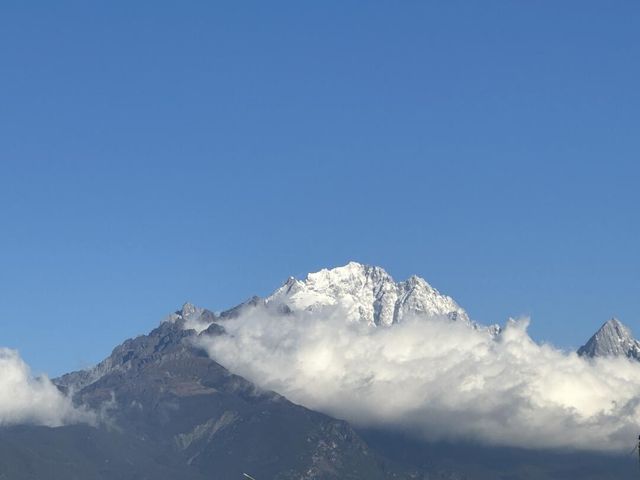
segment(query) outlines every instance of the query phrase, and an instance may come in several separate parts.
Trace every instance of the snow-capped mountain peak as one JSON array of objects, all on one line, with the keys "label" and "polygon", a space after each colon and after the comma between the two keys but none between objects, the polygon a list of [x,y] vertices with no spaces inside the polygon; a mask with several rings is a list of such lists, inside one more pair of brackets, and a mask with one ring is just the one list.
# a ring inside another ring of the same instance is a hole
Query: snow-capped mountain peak
[{"label": "snow-capped mountain peak", "polygon": [[364,265],[356,262],[351,262],[346,265],[331,269],[323,269],[317,272],[308,274],[303,281],[291,277],[277,290],[264,301],[268,305],[285,306],[294,311],[315,311],[326,308],[339,307],[346,311],[348,320],[364,322],[371,325],[381,325],[386,326],[396,323],[409,316],[439,316],[471,323],[465,311],[451,298],[440,293],[423,279],[414,275],[404,282],[397,282],[381,267]]},{"label": "snow-capped mountain peak", "polygon": [[578,350],[578,354],[582,356],[595,357],[618,356],[624,356],[636,359],[640,359],[640,342],[634,338],[630,329],[616,318],[612,318],[602,325],[600,329],[589,339],[587,343]]}]

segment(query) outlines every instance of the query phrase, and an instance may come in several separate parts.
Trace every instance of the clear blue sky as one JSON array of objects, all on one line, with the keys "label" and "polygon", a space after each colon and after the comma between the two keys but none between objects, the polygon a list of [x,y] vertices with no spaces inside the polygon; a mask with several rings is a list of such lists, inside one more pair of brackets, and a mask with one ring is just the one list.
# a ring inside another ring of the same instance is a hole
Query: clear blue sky
[{"label": "clear blue sky", "polygon": [[569,348],[580,344],[606,319],[615,314],[640,334],[640,188],[640,4],[635,1],[494,2],[456,1],[191,2],[3,1],[0,7],[0,275],[1,345],[18,348],[35,370],[56,374],[97,362],[123,339],[146,331],[187,300],[221,311],[253,294],[266,295],[288,277],[354,260],[382,266],[400,280],[415,272],[458,300],[479,322],[503,322],[509,315],[532,314],[534,338]]}]

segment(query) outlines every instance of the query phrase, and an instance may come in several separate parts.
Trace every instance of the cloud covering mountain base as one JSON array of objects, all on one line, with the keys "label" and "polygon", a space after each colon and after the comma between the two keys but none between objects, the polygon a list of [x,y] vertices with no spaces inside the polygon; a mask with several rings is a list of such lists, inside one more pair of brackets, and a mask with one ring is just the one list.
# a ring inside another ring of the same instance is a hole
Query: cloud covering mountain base
[{"label": "cloud covering mountain base", "polygon": [[640,364],[625,358],[586,359],[550,346],[536,344],[527,333],[528,320],[509,321],[502,332],[496,336],[444,318],[411,318],[387,328],[346,321],[339,310],[316,312],[297,312],[287,315],[261,306],[245,310],[240,316],[222,322],[227,334],[200,339],[212,358],[232,371],[266,388],[272,389],[303,405],[347,420],[357,425],[395,428],[413,432],[428,439],[471,440],[487,444],[525,447],[623,451],[633,444],[640,421]]},{"label": "cloud covering mountain base", "polygon": [[93,423],[95,419],[94,415],[87,411],[75,408],[69,398],[62,394],[52,382],[46,377],[33,377],[28,366],[20,357],[17,351],[0,347],[0,426],[20,424],[33,424],[54,427],[72,423]]}]

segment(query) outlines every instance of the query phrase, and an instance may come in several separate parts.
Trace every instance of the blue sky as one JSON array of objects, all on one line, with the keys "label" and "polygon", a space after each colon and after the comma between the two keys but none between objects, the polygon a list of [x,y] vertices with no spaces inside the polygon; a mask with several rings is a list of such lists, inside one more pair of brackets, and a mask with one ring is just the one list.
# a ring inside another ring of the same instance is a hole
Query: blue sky
[{"label": "blue sky", "polygon": [[606,319],[615,314],[640,333],[639,118],[640,3],[634,2],[354,2],[314,2],[7,2],[0,5],[0,204],[0,275],[1,345],[18,348],[35,370],[57,374],[97,362],[123,339],[147,331],[186,300],[220,311],[254,294],[267,294],[288,277],[353,260],[382,266],[400,280],[415,272],[458,300],[479,322],[502,322],[510,315],[532,315],[532,337],[568,348],[581,344]]}]

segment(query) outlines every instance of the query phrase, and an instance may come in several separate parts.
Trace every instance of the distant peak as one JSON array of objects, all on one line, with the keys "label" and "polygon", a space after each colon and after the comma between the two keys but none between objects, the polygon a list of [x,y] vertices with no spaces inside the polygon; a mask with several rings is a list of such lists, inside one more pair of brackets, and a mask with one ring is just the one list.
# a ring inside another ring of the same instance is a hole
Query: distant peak
[{"label": "distant peak", "polygon": [[321,270],[324,271],[335,272],[348,271],[357,272],[380,271],[385,271],[382,267],[366,264],[355,261],[350,261],[344,265],[326,269]]},{"label": "distant peak", "polygon": [[333,283],[340,283],[352,281],[354,279],[365,277],[374,279],[387,280],[393,282],[393,278],[381,267],[362,264],[354,261],[351,261],[345,265],[332,268],[325,268],[307,275],[306,281],[321,281]]},{"label": "distant peak", "polygon": [[361,269],[366,268],[368,265],[363,264],[356,261],[349,261],[347,264],[341,267],[334,267],[337,268],[342,268]]},{"label": "distant peak", "polygon": [[603,327],[608,325],[609,326],[619,327],[622,326],[624,327],[624,323],[623,325],[616,317],[613,317],[603,324]]},{"label": "distant peak", "polygon": [[371,268],[371,266],[366,264],[361,263],[356,261],[349,261],[347,264],[341,267],[339,266],[334,268],[343,268],[360,269]]},{"label": "distant peak", "polygon": [[310,273],[302,281],[291,277],[277,290],[264,301],[268,305],[285,306],[292,311],[317,311],[324,308],[332,309],[339,308],[345,310],[345,317],[350,321],[361,321],[371,325],[390,325],[408,317],[418,316],[429,317],[447,317],[451,319],[471,323],[466,313],[453,299],[441,294],[423,279],[415,275],[402,282],[395,282],[391,275],[383,268],[351,261],[345,265],[332,268],[326,268]]},{"label": "distant peak", "polygon": [[204,310],[204,309],[197,307],[193,304],[189,302],[185,302],[182,307],[177,313],[186,319],[194,315],[199,314]]},{"label": "distant peak", "polygon": [[342,269],[354,271],[369,272],[382,272],[387,273],[383,268],[378,266],[360,263],[355,261],[350,261],[345,265],[341,267],[336,267],[331,270],[340,270]]},{"label": "distant peak", "polygon": [[616,318],[613,317],[602,325],[595,334],[591,337],[587,343],[578,350],[578,354],[582,356],[596,357],[615,356],[625,356],[631,358],[640,359],[640,343],[634,338],[630,329]]},{"label": "distant peak", "polygon": [[319,273],[323,272],[336,273],[359,272],[362,272],[367,269],[368,266],[354,261],[351,261],[344,265],[340,265],[332,268],[324,268],[317,272],[311,272],[310,275]]},{"label": "distant peak", "polygon": [[596,334],[601,333],[613,336],[620,338],[633,338],[633,336],[630,329],[616,318],[613,317],[603,324]]},{"label": "distant peak", "polygon": [[429,283],[424,279],[423,278],[416,275],[411,275],[406,282],[409,286],[415,287],[417,286],[424,287],[429,289],[433,289]]},{"label": "distant peak", "polygon": [[197,331],[198,333],[205,329],[214,322],[216,321],[217,317],[212,311],[197,306],[189,302],[185,302],[180,309],[175,311],[175,312],[164,319],[163,321],[173,323],[179,323],[186,329],[192,329]]},{"label": "distant peak", "polygon": [[193,311],[196,309],[195,305],[189,302],[185,302],[182,306],[180,311],[182,312],[186,312]]}]

